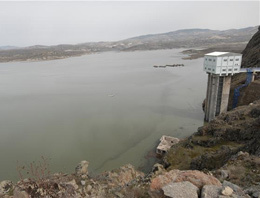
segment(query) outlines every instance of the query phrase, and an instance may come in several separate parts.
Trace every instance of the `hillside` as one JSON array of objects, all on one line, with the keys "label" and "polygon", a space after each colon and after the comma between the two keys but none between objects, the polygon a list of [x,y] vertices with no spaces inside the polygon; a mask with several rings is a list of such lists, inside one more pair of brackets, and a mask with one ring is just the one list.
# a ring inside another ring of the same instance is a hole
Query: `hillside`
[{"label": "hillside", "polygon": [[133,48],[137,49],[141,49],[145,48],[145,44],[149,45],[156,44],[160,47],[167,46],[174,46],[187,48],[194,47],[209,47],[213,45],[221,45],[229,43],[247,43],[253,34],[257,31],[257,27],[248,27],[250,28],[236,29],[232,29],[223,31],[206,29],[189,29],[179,30],[171,32],[159,34],[141,36],[125,40],[127,41],[131,41],[136,43],[140,42],[140,44],[127,49],[128,50]]},{"label": "hillside", "polygon": [[[218,32],[218,36],[212,36],[216,39],[216,43],[213,45],[210,43],[206,41],[205,43],[207,43],[207,47],[203,49],[191,49],[183,51],[183,53],[188,55],[189,56],[185,59],[194,59],[199,58],[204,56],[204,54],[209,53],[213,51],[230,51],[238,53],[242,53],[242,51],[245,50],[245,46],[246,48],[248,42],[251,38],[257,31],[257,27],[252,27],[254,28],[247,28],[236,30],[229,30]],[[256,49],[255,50],[257,54],[257,46],[258,48],[258,53],[259,51],[259,40],[258,43],[258,47],[256,42],[256,44],[254,45]],[[251,36],[246,36],[249,32],[252,33]],[[247,41],[246,42],[242,42],[245,39],[246,37]],[[202,35],[206,37],[208,35]],[[207,38],[209,39],[212,38],[212,37]],[[241,42],[236,42],[240,40]],[[245,53],[244,51],[243,54]]]},{"label": "hillside", "polygon": [[260,67],[260,25],[258,28],[258,32],[256,32],[245,48],[242,53],[243,54],[242,65],[244,67]]},{"label": "hillside", "polygon": [[93,42],[70,45],[65,44],[54,46],[44,46],[40,45],[23,48],[4,50],[0,50],[0,62],[21,61],[37,61],[46,60],[61,59],[74,56],[78,56],[92,53],[110,51],[123,51],[146,50],[168,49],[177,48],[221,48],[229,46],[230,48],[242,51],[252,36],[257,31],[257,27],[247,27],[249,28],[237,29],[232,29],[223,31],[204,29],[189,29],[179,30],[171,32],[159,34],[147,35],[131,38],[125,40],[112,42]]},{"label": "hillside", "polygon": [[[253,36],[249,42],[246,47],[242,52],[243,56],[242,57],[242,63],[241,67],[245,68],[256,67],[260,67],[260,28],[259,26],[258,30]],[[238,105],[246,105],[256,100],[260,99],[260,74],[258,73],[258,74],[259,75],[255,76],[256,81],[252,83],[247,87],[241,89],[240,94],[240,98],[238,102]],[[230,93],[229,104],[229,108],[230,110],[232,106],[232,102],[233,98],[232,97],[234,93],[234,89],[245,82],[247,73],[239,73],[241,74],[237,74],[232,77]]]}]

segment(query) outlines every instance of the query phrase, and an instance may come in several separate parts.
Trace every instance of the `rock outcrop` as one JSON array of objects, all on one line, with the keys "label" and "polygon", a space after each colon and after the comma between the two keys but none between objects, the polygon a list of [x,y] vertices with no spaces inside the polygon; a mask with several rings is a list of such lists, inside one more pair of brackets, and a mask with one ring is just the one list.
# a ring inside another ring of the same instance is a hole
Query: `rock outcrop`
[{"label": "rock outcrop", "polygon": [[259,26],[257,31],[249,42],[246,47],[243,51],[242,54],[243,54],[242,61],[242,66],[247,68],[250,67],[260,67],[260,26]]},{"label": "rock outcrop", "polygon": [[[260,155],[260,100],[259,100],[247,106],[242,106],[219,116],[208,124],[198,129],[198,132],[175,146],[169,151],[165,158],[165,162],[169,167],[169,169],[180,169],[215,170],[221,168],[222,172],[217,174],[225,179],[230,177],[230,173],[235,174],[236,171],[240,170],[241,179],[240,185],[245,186],[252,185],[253,183],[259,177],[253,175],[253,169],[256,174],[260,171],[260,167],[257,163]],[[249,153],[245,160],[240,162],[238,159],[242,159],[240,150],[241,151]],[[226,168],[222,168],[226,164]],[[253,178],[249,178],[250,174]],[[252,154],[256,157],[251,157]]]},{"label": "rock outcrop", "polygon": [[[242,52],[243,56],[242,57],[242,63],[241,67],[245,68],[260,67],[260,25],[257,32],[256,32],[248,43],[246,47]],[[251,83],[249,86],[245,87],[240,90],[240,96],[238,102],[238,106],[245,105],[247,105],[252,102],[260,99],[259,93],[260,87],[260,74],[258,74],[255,79],[259,79],[257,80],[259,81]],[[238,87],[240,85],[244,84],[246,80],[246,73],[238,73],[240,74],[235,74],[232,78],[230,92],[229,102],[228,109],[231,110],[233,101],[234,89]]]},{"label": "rock outcrop", "polygon": [[174,170],[170,170],[172,171],[162,173],[162,174],[158,175],[151,180],[150,189],[150,194],[149,192],[150,197],[165,197],[163,196],[174,198],[198,198],[196,197],[205,198],[227,198],[231,197],[236,198],[234,197],[245,198],[251,198],[246,192],[257,195],[258,191],[254,188],[249,189],[245,191],[237,185],[225,180],[224,180],[222,184],[214,176],[208,175],[202,172],[198,171],[192,171],[188,170],[186,171]]},{"label": "rock outcrop", "polygon": [[181,171],[176,169],[177,170],[172,170],[156,177],[151,180],[150,188],[152,191],[162,189],[162,187],[169,184],[169,183],[176,182],[183,182],[187,181],[191,183],[200,189],[205,185],[212,185],[221,186],[221,184],[218,179],[217,180],[214,176],[208,175],[207,175],[204,173],[196,170],[192,171],[194,170]]}]

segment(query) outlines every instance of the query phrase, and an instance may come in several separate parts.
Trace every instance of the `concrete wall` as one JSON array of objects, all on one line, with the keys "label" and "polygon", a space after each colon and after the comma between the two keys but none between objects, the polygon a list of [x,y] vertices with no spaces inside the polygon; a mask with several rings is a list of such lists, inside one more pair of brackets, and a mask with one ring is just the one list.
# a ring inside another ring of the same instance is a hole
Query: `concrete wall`
[{"label": "concrete wall", "polygon": [[[207,92],[206,96],[205,109],[205,121],[210,121],[214,119],[216,115],[220,114],[227,111],[229,96],[230,87],[231,83],[231,76],[225,76],[219,77],[221,76],[217,75],[209,73],[208,76]],[[223,81],[221,80],[219,79],[223,77]],[[223,86],[221,83],[223,82]]]},{"label": "concrete wall", "polygon": [[206,97],[205,112],[205,120],[208,121],[209,121],[215,118],[216,108],[217,101],[217,97],[219,81],[219,76],[214,74],[209,73],[208,76],[207,93]]},{"label": "concrete wall", "polygon": [[223,83],[222,96],[220,110],[220,114],[227,111],[228,105],[229,97],[231,82],[231,76],[225,76],[223,80]]}]

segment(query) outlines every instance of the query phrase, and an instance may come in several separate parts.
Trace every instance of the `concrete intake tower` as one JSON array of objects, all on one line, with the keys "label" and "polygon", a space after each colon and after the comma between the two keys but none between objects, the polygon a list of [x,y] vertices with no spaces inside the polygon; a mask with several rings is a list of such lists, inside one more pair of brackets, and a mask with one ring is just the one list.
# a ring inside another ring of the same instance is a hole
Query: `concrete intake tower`
[{"label": "concrete intake tower", "polygon": [[208,75],[207,93],[205,103],[205,121],[210,121],[218,115],[223,112],[227,111],[231,81],[231,76],[236,73],[240,72],[241,63],[242,59],[242,55],[237,53],[223,52],[214,52],[205,54],[204,59],[204,71],[206,71]]}]

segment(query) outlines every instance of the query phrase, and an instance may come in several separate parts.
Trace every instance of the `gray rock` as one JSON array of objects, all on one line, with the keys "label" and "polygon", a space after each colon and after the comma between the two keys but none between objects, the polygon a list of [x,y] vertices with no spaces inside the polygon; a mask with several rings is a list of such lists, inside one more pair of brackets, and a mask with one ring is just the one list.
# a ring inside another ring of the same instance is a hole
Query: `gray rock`
[{"label": "gray rock", "polygon": [[220,170],[221,178],[223,180],[227,179],[229,176],[229,172],[226,170]]},{"label": "gray rock", "polygon": [[198,198],[199,188],[198,188],[194,185],[191,183],[187,181],[184,182],[170,183],[162,188],[164,195],[173,198]]},{"label": "gray rock", "polygon": [[218,186],[212,185],[207,185],[203,186],[201,193],[201,198],[218,198],[218,197],[220,194],[222,188]]},{"label": "gray rock", "polygon": [[244,190],[245,193],[249,195],[253,198],[260,198],[260,186],[252,186]]},{"label": "gray rock", "polygon": [[250,196],[253,198],[260,198],[260,192],[255,192]]},{"label": "gray rock", "polygon": [[88,168],[89,162],[84,160],[85,161],[81,161],[77,166],[76,165],[75,172],[78,177],[80,177],[84,179],[85,178],[87,178],[88,174]]},{"label": "gray rock", "polygon": [[234,192],[236,195],[242,196],[246,196],[246,195],[240,187],[232,183],[225,180],[222,185],[224,186],[222,187],[227,187],[227,186],[231,188]]},{"label": "gray rock", "polygon": [[0,196],[1,196],[8,193],[12,188],[13,190],[13,185],[12,181],[6,180],[1,182],[0,183]]}]

